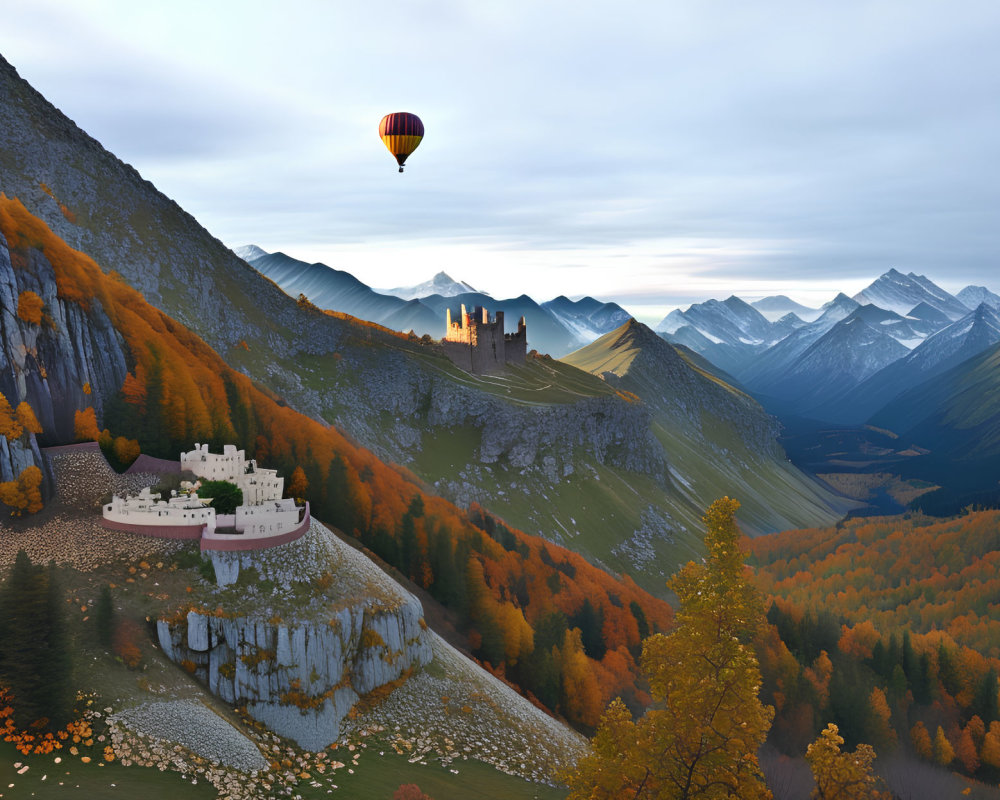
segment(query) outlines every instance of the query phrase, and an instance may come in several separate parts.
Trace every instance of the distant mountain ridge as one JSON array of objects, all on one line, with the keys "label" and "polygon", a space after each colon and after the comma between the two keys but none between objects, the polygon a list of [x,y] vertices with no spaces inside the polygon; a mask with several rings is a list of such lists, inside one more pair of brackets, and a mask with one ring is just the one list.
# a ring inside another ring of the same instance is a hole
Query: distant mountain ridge
[{"label": "distant mountain ridge", "polygon": [[[438,340],[444,336],[447,310],[457,319],[462,304],[470,311],[480,305],[493,314],[504,311],[506,332],[516,332],[519,318],[525,316],[528,333],[528,348],[559,357],[572,351],[621,324],[629,316],[620,306],[587,298],[575,302],[562,297],[540,304],[525,294],[515,298],[499,299],[465,288],[469,285],[453,281],[443,272],[430,281],[404,291],[408,298],[376,291],[349,273],[320,263],[309,264],[282,253],[267,253],[255,245],[238,249],[248,263],[292,296],[304,295],[317,306],[371,321],[402,332],[413,331],[419,336],[426,335]],[[433,291],[415,296],[425,288],[432,290],[443,289],[445,293]]]},{"label": "distant mountain ridge", "polygon": [[960,300],[939,287],[924,276],[917,275],[911,272],[905,275],[893,268],[888,271],[852,298],[862,304],[870,303],[906,316],[916,305],[923,302],[939,310],[953,320],[963,317],[968,309]]},{"label": "distant mountain ridge", "polygon": [[822,313],[822,309],[814,309],[798,303],[784,295],[764,297],[749,304],[759,311],[768,319],[773,322],[785,316],[789,313],[793,313],[802,320],[808,322],[812,321]]},{"label": "distant mountain ridge", "polygon": [[453,280],[446,272],[441,271],[428,281],[409,287],[398,287],[390,289],[375,289],[378,293],[396,296],[404,300],[416,300],[431,295],[437,295],[448,297],[468,293],[488,294],[479,291],[466,282]]}]

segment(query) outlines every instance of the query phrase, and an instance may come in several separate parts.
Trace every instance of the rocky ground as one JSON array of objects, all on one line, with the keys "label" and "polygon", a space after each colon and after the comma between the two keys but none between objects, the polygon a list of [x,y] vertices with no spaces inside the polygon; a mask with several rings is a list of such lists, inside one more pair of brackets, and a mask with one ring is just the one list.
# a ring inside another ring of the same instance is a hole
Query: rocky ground
[{"label": "rocky ground", "polygon": [[585,744],[584,738],[542,712],[508,686],[475,665],[439,637],[434,635],[434,664],[409,679],[382,702],[354,720],[353,727],[345,732],[344,740],[348,742],[373,736],[416,762],[437,761],[446,766],[456,761],[472,758],[491,764],[503,772],[537,782],[552,783],[556,772],[567,767],[581,754]]},{"label": "rocky ground", "polygon": [[[192,753],[215,762],[224,767],[232,767],[243,772],[252,773],[268,769],[269,764],[255,745],[215,712],[203,705],[193,701],[167,701],[147,703],[121,711],[109,719],[110,725],[126,727],[138,735],[166,742],[175,742]],[[114,745],[121,745],[125,737],[120,733],[112,739]],[[119,747],[121,754],[125,756],[125,747]]]},{"label": "rocky ground", "polygon": [[12,565],[19,550],[25,550],[33,563],[47,563],[50,559],[86,572],[116,560],[137,560],[157,554],[168,554],[181,549],[184,543],[157,539],[104,529],[101,525],[98,505],[99,499],[111,492],[135,492],[144,487],[158,482],[159,476],[141,473],[120,475],[114,472],[95,445],[54,449],[46,454],[59,492],[48,503],[44,510],[30,519],[0,522],[0,569]]}]

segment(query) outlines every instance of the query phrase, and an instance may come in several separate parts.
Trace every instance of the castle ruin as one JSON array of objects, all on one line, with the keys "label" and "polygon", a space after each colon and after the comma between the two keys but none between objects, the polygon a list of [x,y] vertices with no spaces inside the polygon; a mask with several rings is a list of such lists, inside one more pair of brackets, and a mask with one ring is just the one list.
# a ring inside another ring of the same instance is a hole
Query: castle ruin
[{"label": "castle ruin", "polygon": [[451,309],[447,309],[446,333],[441,342],[448,357],[460,368],[471,373],[484,374],[502,371],[507,364],[521,364],[526,360],[527,344],[525,317],[520,318],[517,332],[510,334],[504,332],[504,311],[497,311],[491,321],[487,309],[478,305],[471,315],[462,304],[459,321],[452,321]]}]

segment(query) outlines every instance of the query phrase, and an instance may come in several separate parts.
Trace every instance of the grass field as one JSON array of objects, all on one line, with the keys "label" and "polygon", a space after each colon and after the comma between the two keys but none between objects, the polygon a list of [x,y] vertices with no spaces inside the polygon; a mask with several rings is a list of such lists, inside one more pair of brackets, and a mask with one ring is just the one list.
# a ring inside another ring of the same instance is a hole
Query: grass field
[{"label": "grass field", "polygon": [[[88,765],[65,752],[39,756],[23,756],[10,744],[0,742],[0,798],[58,798],[76,797],[86,800],[102,800],[106,798],[140,798],[144,800],[171,800],[181,795],[187,800],[208,800],[217,796],[213,787],[203,781],[195,785],[175,773],[134,766],[124,767],[117,763],[99,763],[96,755]],[[387,747],[384,751],[368,750],[359,760],[352,774],[342,769],[334,777],[326,776],[318,789],[309,781],[303,780],[295,790],[304,798],[327,798],[333,784],[337,787],[334,793],[348,798],[390,798],[399,784],[414,783],[435,800],[465,800],[470,797],[485,800],[559,800],[567,795],[565,790],[532,783],[502,773],[490,766],[474,760],[454,762],[450,768],[412,763]],[[17,772],[25,766],[29,767],[21,775]]]},{"label": "grass field", "polygon": [[[435,800],[538,800],[559,800],[566,796],[567,791],[529,782],[499,772],[491,766],[474,760],[454,762],[449,769],[436,765],[411,764],[405,756],[399,755],[387,748],[382,756],[370,747],[350,775],[343,770],[337,773],[336,784],[343,796],[351,798],[390,798],[399,785],[409,783],[417,784],[424,792]],[[304,798],[328,797],[326,788],[316,789],[303,782],[298,789]]]},{"label": "grass field", "polygon": [[[117,763],[105,764],[97,760],[97,747],[92,762],[84,765],[79,758],[62,751],[42,756],[23,756],[10,744],[0,741],[0,798],[60,798],[75,797],[84,800],[103,800],[107,798],[140,798],[144,800],[167,800],[181,796],[188,800],[208,800],[217,796],[213,787],[203,782],[193,785],[178,774],[133,766],[124,767]],[[22,775],[17,772],[25,766],[29,767]],[[61,758],[61,763],[55,764],[55,758]]]}]

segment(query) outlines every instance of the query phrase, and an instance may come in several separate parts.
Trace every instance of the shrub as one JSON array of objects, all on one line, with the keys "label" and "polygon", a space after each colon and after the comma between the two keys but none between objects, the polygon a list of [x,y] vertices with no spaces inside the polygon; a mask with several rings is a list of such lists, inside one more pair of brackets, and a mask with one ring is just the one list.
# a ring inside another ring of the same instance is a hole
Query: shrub
[{"label": "shrub", "polygon": [[24,290],[19,295],[18,299],[17,316],[22,320],[31,324],[39,325],[42,320],[42,312],[44,303],[40,296],[33,291],[29,290]]},{"label": "shrub", "polygon": [[142,633],[138,624],[133,619],[122,619],[115,629],[113,645],[113,650],[116,656],[130,669],[135,669],[139,667],[142,661],[143,655],[138,643],[141,639]]},{"label": "shrub", "polygon": [[203,481],[199,491],[199,495],[211,499],[211,505],[218,514],[234,514],[237,507],[243,504],[243,494],[241,489],[231,482],[219,480],[217,481]]},{"label": "shrub", "polygon": [[393,795],[393,800],[432,800],[432,798],[424,793],[417,784],[401,784],[395,791]]}]

